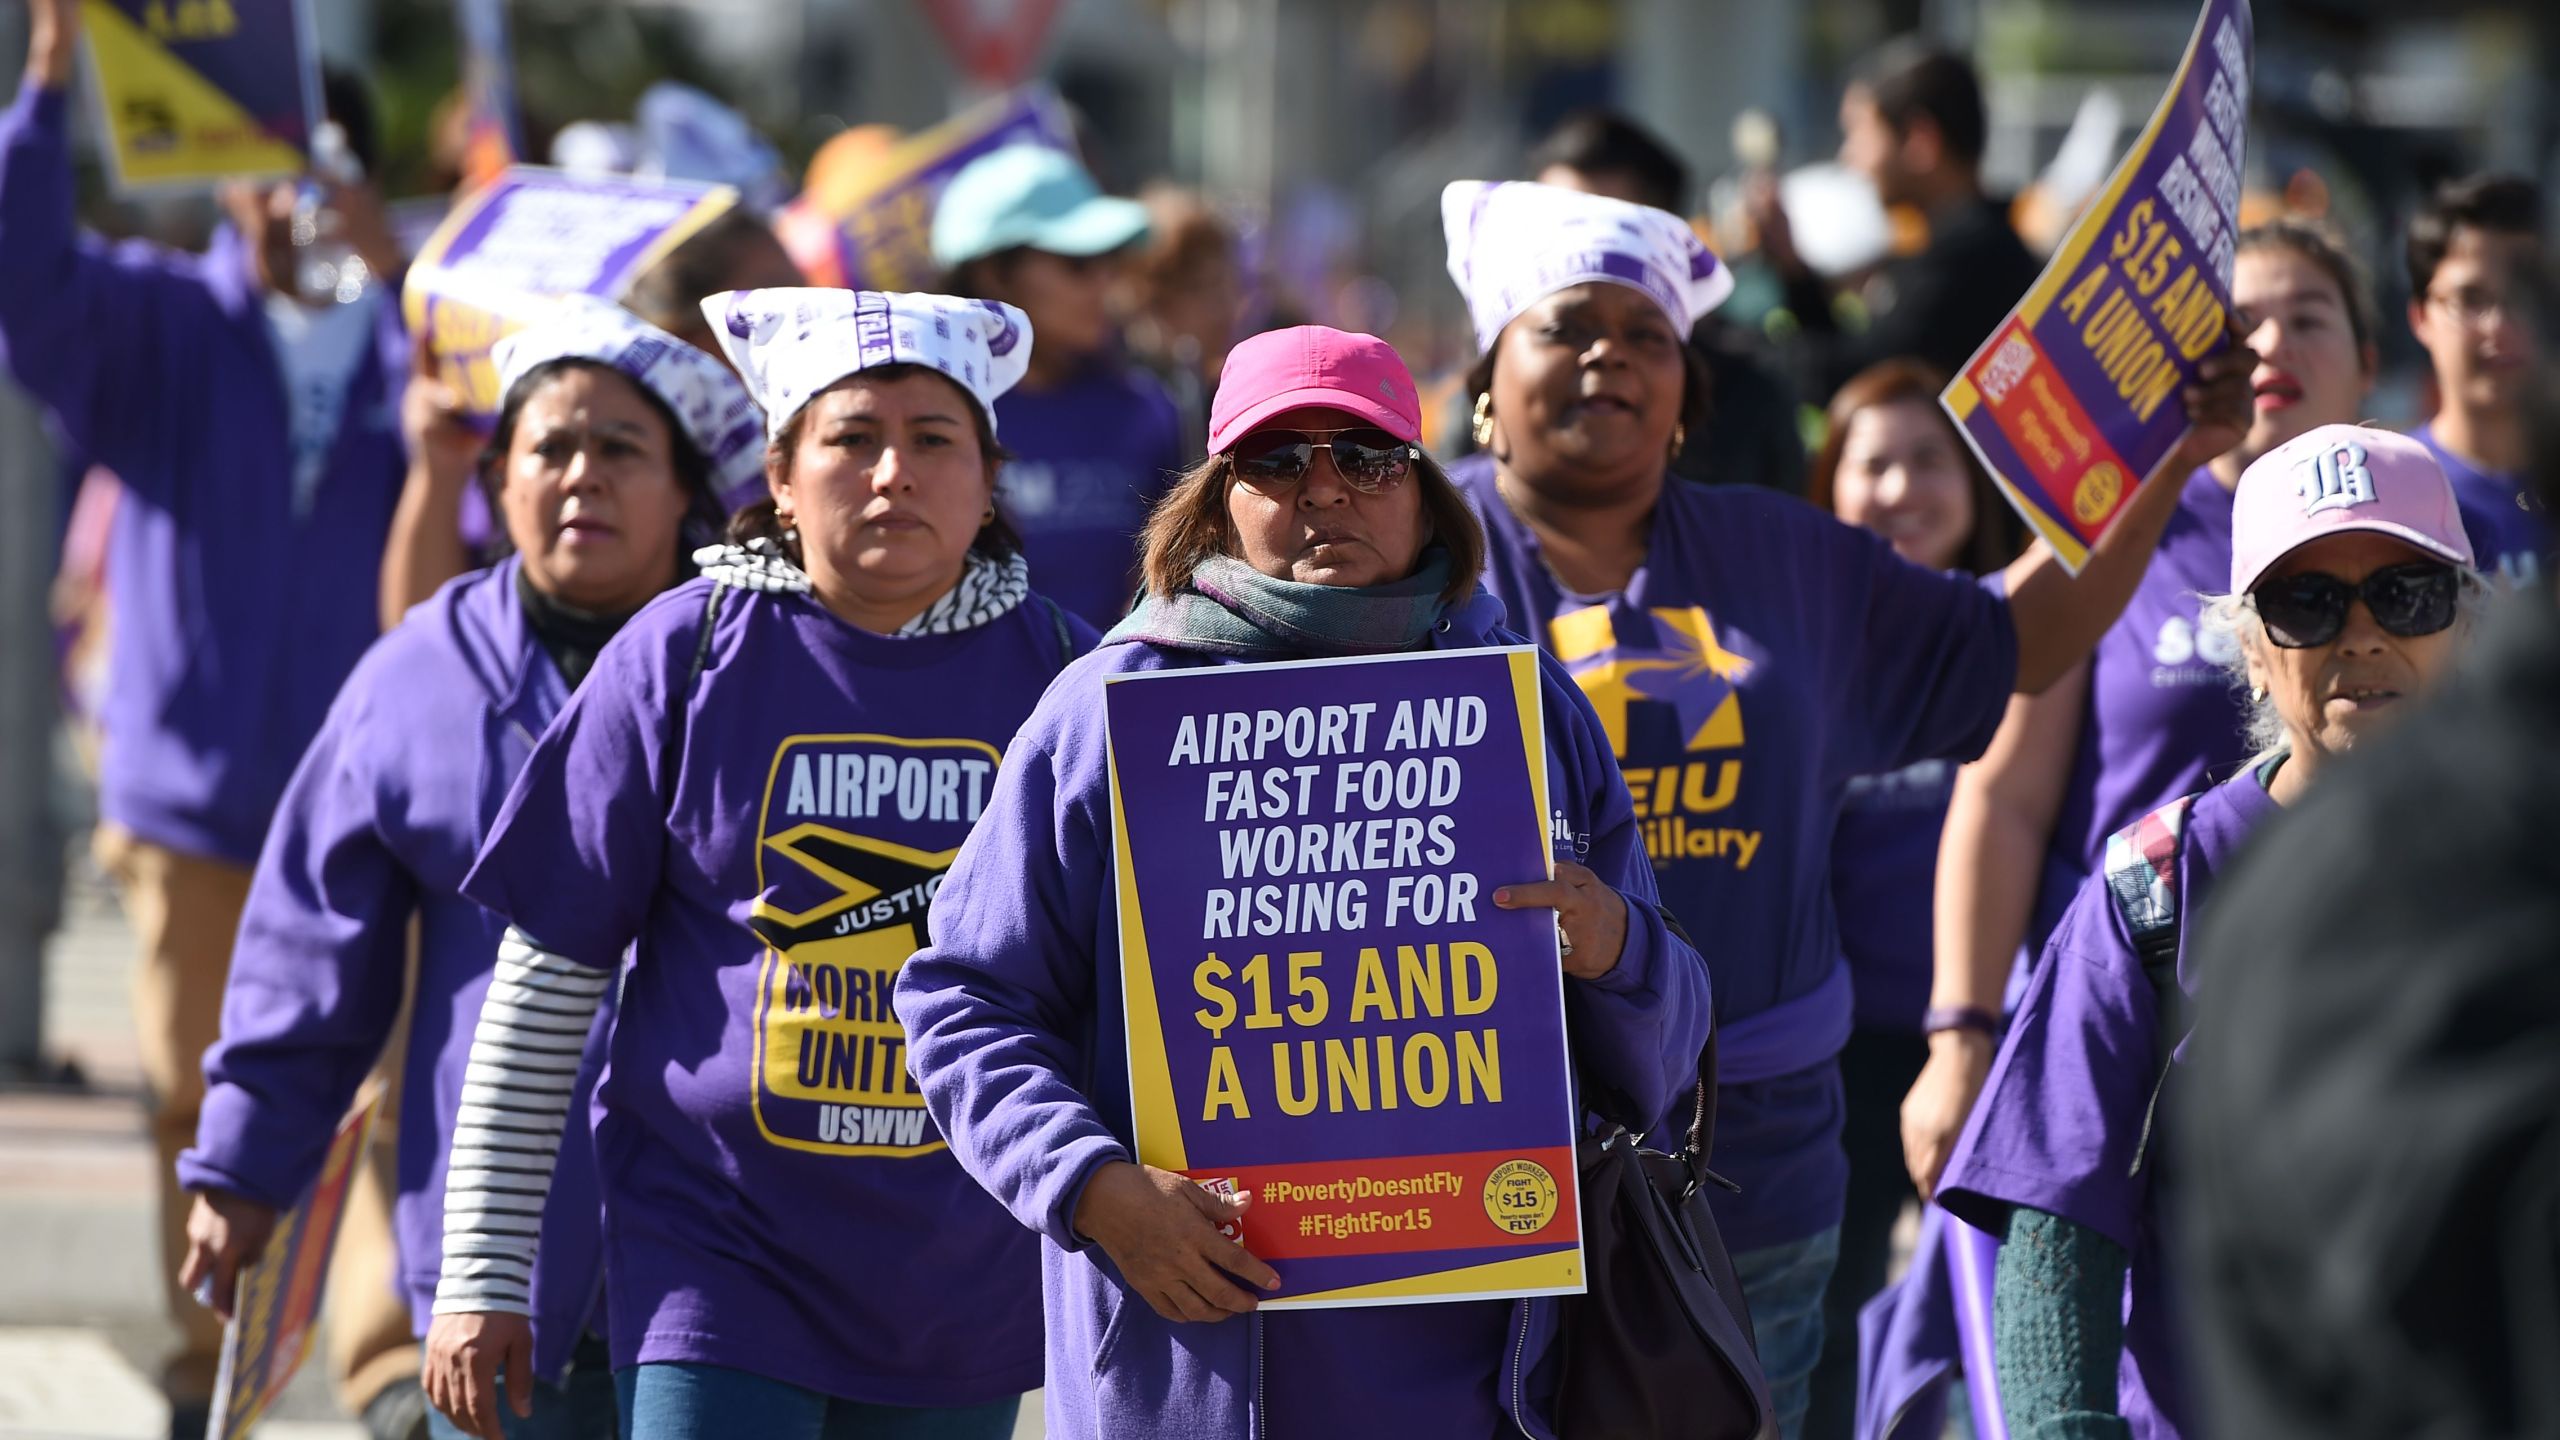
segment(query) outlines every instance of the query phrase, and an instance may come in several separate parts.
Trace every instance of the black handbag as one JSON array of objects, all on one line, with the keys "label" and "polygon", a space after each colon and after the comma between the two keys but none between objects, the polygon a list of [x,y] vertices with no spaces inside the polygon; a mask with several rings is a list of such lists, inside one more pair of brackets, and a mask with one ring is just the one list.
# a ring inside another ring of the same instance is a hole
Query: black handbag
[{"label": "black handbag", "polygon": [[1636,1135],[1614,1122],[1604,1134],[1583,1137],[1576,1146],[1588,1291],[1563,1301],[1558,1421],[1564,1440],[1689,1440],[1772,1440],[1778,1433],[1771,1395],[1756,1350],[1748,1308],[1703,1191],[1707,1184],[1736,1188],[1709,1170],[1716,1092],[1716,1047],[1712,1036],[1701,1058],[1692,1121],[1678,1155],[1642,1148]]}]

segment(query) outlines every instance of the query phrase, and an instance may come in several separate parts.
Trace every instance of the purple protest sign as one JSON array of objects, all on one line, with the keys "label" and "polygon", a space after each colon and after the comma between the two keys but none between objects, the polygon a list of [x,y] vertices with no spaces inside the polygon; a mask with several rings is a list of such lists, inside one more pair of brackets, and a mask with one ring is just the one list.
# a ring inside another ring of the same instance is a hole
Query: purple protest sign
[{"label": "purple protest sign", "polygon": [[1037,144],[1074,154],[1074,130],[1060,98],[1045,85],[1029,85],[991,99],[897,144],[885,153],[822,150],[804,179],[804,192],[776,220],[776,229],[812,284],[881,291],[931,290],[941,274],[928,246],[934,207],[949,180],[975,159],[1014,144]]},{"label": "purple protest sign", "polygon": [[2207,356],[2225,348],[2253,62],[2253,25],[2248,0],[2207,0],[2167,93],[2135,144],[2024,297],[1949,385],[1941,400],[2008,500],[2073,573],[2141,484],[2150,482],[2190,429],[2178,396]]},{"label": "purple protest sign", "polygon": [[462,396],[466,411],[484,426],[493,421],[500,399],[491,351],[498,339],[545,314],[564,295],[583,294],[617,301],[641,274],[736,203],[737,193],[728,187],[614,177],[586,177],[519,165],[461,199],[412,261],[403,290],[410,333],[423,337],[438,374]]},{"label": "purple protest sign", "polygon": [[295,174],[303,168],[322,109],[318,54],[310,13],[300,0],[230,0],[218,5],[168,3],[164,0],[87,0],[84,12],[117,188],[210,184],[218,180]]},{"label": "purple protest sign", "polygon": [[1506,647],[1406,656],[1145,672],[1116,678],[1106,691],[1123,983],[1139,1159],[1218,1189],[1252,1193],[1239,1240],[1280,1272],[1284,1288],[1264,1304],[1303,1308],[1581,1292],[1583,1283],[1561,965],[1552,913],[1494,908],[1494,888],[1549,877],[1548,780],[1535,650]]}]

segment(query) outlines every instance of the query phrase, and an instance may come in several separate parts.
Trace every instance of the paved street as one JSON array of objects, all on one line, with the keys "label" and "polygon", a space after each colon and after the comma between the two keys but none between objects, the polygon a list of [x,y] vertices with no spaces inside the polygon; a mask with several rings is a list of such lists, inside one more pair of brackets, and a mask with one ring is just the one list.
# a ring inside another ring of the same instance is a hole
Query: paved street
[{"label": "paved street", "polygon": [[[47,954],[46,1032],[50,1046],[85,1070],[92,1088],[79,1094],[0,1093],[0,1319],[0,1437],[96,1437],[100,1440],[143,1440],[163,1434],[165,1411],[148,1378],[168,1337],[159,1317],[151,1191],[154,1160],[144,1128],[126,992],[131,966],[130,939],[110,894],[92,875],[80,874],[67,900],[65,925]],[[353,1440],[363,1432],[344,1421],[316,1374],[305,1374],[262,1434],[277,1440]]]}]

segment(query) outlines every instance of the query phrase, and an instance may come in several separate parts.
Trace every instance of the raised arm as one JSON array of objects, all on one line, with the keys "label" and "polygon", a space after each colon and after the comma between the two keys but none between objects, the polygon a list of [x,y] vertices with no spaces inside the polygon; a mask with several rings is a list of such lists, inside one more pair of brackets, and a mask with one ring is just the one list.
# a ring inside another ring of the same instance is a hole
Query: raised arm
[{"label": "raised arm", "polygon": [[387,631],[398,625],[409,609],[434,595],[443,584],[475,567],[473,558],[461,532],[461,511],[473,478],[482,440],[462,417],[451,389],[428,368],[420,336],[417,365],[407,381],[401,404],[401,422],[410,461],[385,548],[379,581],[380,624]]},{"label": "raised arm", "polygon": [[161,462],[187,440],[182,419],[198,410],[203,329],[213,303],[185,259],[140,243],[111,248],[77,232],[66,90],[80,39],[79,0],[33,0],[25,83],[0,118],[0,347],[11,375],[53,413],[72,442],[134,486],[147,487],[167,467]]}]

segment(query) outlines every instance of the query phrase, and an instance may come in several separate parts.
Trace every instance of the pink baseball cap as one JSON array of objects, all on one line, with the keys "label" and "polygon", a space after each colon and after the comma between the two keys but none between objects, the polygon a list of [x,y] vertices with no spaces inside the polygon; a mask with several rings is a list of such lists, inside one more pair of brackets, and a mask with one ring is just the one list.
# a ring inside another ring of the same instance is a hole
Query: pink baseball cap
[{"label": "pink baseball cap", "polygon": [[1259,333],[1234,346],[1228,354],[1212,404],[1207,447],[1210,454],[1223,454],[1235,441],[1264,421],[1296,408],[1323,407],[1343,410],[1369,421],[1405,443],[1419,443],[1421,427],[1418,387],[1395,349],[1377,337],[1311,325]]},{"label": "pink baseball cap", "polygon": [[2387,535],[2454,564],[2470,569],[2476,564],[2452,487],[2435,459],[2419,441],[2393,431],[2333,423],[2307,432],[2262,455],[2243,472],[2234,497],[2231,594],[2246,594],[2289,552],[2327,535],[2363,531]]}]

